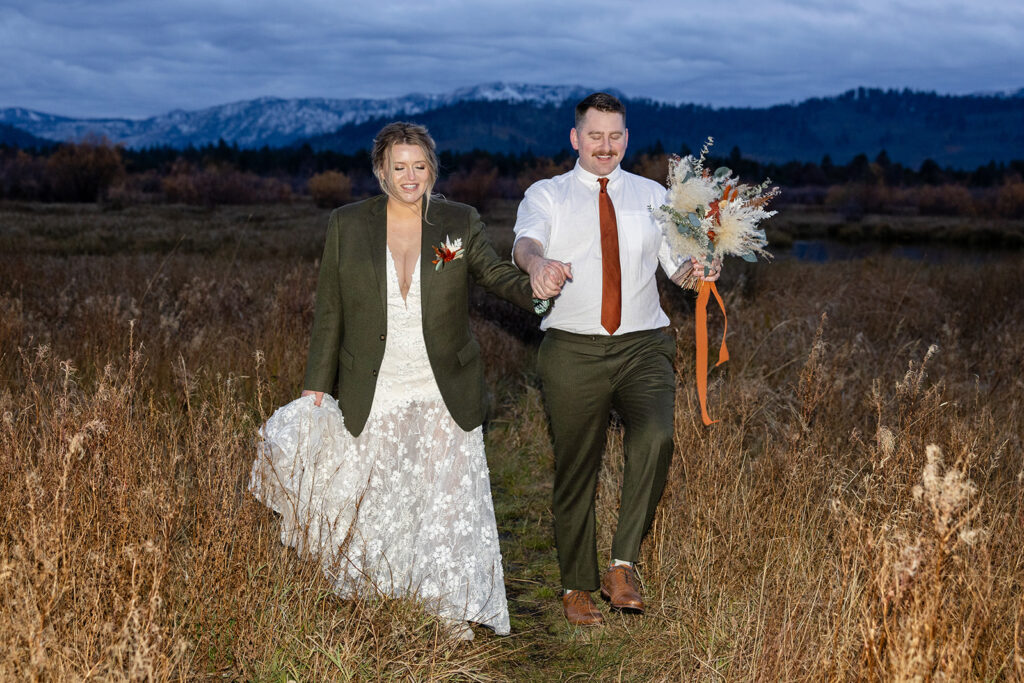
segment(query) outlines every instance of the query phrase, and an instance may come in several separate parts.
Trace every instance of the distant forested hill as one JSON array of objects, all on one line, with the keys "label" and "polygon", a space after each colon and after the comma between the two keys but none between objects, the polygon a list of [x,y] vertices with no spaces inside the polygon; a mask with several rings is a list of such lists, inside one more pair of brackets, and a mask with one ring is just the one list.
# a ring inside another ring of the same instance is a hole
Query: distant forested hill
[{"label": "distant forested hill", "polygon": [[[674,105],[645,100],[627,100],[630,151],[659,146],[670,152],[698,150],[707,135],[716,138],[716,154],[723,155],[738,146],[743,156],[764,162],[819,161],[828,154],[835,163],[844,163],[862,152],[872,158],[884,149],[891,160],[913,167],[930,158],[943,167],[973,168],[991,161],[1006,161],[1024,158],[1024,96],[954,96],[931,93],[860,88],[838,96],[764,108],[713,108],[694,104]],[[540,106],[530,103],[465,101],[406,117],[429,126],[441,149],[460,151],[480,149],[492,152],[550,154],[569,149],[568,132],[572,124],[573,102]],[[385,119],[375,119],[302,140],[316,149],[349,153],[365,148]]]},{"label": "distant forested hill", "polygon": [[[0,144],[23,147],[99,137],[132,149],[169,148],[179,150],[223,143],[249,150],[311,147],[349,154],[367,148],[382,123],[402,118],[428,124],[443,151],[466,152],[477,149],[492,153],[552,155],[569,149],[568,130],[572,125],[574,104],[590,90],[581,86],[544,86],[493,82],[434,96],[413,94],[392,99],[298,99],[262,98],[191,111],[175,111],[141,120],[68,118],[20,108],[0,109]],[[696,104],[671,104],[645,99],[627,99],[631,153],[660,146],[664,151],[698,150],[708,135],[716,137],[715,155],[727,156],[737,146],[742,156],[762,162],[820,162],[826,154],[839,165],[861,154],[873,159],[884,149],[891,161],[915,168],[929,158],[944,168],[971,169],[989,163],[1024,159],[1024,89],[1014,94],[956,96],[922,92],[857,88],[841,95],[764,108],[717,108]]]},{"label": "distant forested hill", "polygon": [[19,128],[6,124],[0,123],[0,145],[5,145],[9,147],[25,148],[38,147],[47,147],[53,145],[52,141],[41,139]]}]

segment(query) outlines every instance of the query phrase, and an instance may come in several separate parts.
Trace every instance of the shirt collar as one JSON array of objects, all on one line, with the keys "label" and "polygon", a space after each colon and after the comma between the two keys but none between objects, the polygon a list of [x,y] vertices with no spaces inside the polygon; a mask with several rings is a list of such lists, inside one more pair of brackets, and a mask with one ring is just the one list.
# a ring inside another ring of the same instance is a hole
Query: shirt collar
[{"label": "shirt collar", "polygon": [[[581,182],[589,187],[598,187],[598,176],[584,169],[581,165],[578,158],[572,174]],[[610,184],[615,184],[622,173],[621,165],[616,165],[612,172],[607,175]]]}]

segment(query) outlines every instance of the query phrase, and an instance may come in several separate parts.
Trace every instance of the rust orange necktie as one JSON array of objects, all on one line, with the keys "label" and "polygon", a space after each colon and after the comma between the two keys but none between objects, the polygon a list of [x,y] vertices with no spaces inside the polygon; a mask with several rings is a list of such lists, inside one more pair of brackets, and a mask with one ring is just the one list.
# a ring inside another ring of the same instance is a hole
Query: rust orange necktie
[{"label": "rust orange necktie", "polygon": [[600,189],[599,196],[599,207],[602,265],[602,292],[601,325],[609,334],[613,334],[620,326],[621,318],[621,274],[617,225],[613,203],[607,191],[608,178],[599,178]]}]

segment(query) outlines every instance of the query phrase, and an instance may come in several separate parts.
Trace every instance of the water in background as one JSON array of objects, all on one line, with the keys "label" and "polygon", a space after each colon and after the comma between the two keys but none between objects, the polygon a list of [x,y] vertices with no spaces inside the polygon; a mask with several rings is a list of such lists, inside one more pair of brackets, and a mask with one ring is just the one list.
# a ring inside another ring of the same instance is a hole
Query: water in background
[{"label": "water in background", "polygon": [[824,262],[861,259],[878,256],[884,256],[931,263],[975,262],[997,260],[1016,254],[1020,256],[1020,252],[1000,249],[986,249],[963,247],[950,245],[898,244],[874,242],[849,243],[830,240],[794,240],[791,248],[774,250],[773,254],[778,259],[792,258],[800,261],[811,262]]}]

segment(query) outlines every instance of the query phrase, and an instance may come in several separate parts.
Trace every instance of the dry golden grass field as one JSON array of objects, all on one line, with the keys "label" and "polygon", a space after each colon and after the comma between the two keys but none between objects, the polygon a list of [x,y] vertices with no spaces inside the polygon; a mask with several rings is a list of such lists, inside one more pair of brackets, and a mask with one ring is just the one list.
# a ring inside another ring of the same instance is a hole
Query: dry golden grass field
[{"label": "dry golden grass field", "polygon": [[[561,617],[550,517],[551,451],[534,366],[536,322],[482,295],[473,300],[476,331],[485,351],[494,406],[487,442],[514,634],[501,638],[479,628],[473,643],[452,643],[439,623],[408,600],[339,601],[316,566],[280,545],[275,517],[246,492],[257,427],[301,389],[318,258],[327,212],[300,204],[212,209],[160,206],[105,211],[94,206],[0,204],[0,680],[341,680],[908,681],[1021,680],[1024,676],[1024,260],[1019,253],[939,265],[882,258],[813,265],[784,258],[770,264],[729,263],[720,288],[726,298],[731,361],[710,374],[710,409],[721,423],[701,426],[693,386],[693,296],[665,286],[662,297],[678,335],[676,447],[668,487],[642,552],[641,574],[652,606],[645,617],[612,614],[600,630],[572,630]],[[607,560],[621,467],[621,434],[614,424],[599,490],[599,550]],[[500,206],[492,216],[495,241],[508,248],[509,211]]]}]

